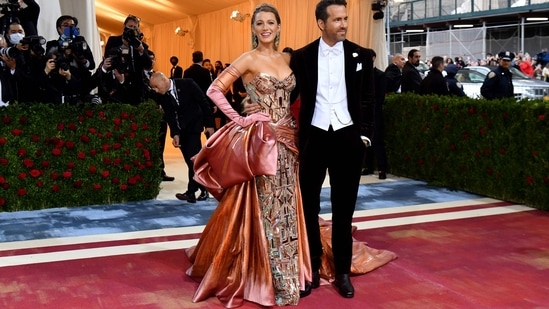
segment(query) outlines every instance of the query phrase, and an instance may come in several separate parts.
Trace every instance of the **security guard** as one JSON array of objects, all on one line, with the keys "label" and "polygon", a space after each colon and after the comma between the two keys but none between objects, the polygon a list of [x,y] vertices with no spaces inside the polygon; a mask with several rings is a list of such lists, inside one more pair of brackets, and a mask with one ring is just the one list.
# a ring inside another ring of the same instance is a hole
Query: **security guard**
[{"label": "security guard", "polygon": [[512,80],[512,74],[509,70],[511,63],[515,56],[514,54],[508,51],[498,53],[499,61],[499,66],[490,72],[487,76],[481,88],[481,93],[484,98],[489,99],[514,98],[514,90]]},{"label": "security guard", "polygon": [[450,94],[456,96],[466,96],[465,92],[464,94],[463,86],[455,77],[459,70],[458,66],[454,64],[449,64],[445,67],[446,75],[446,80]]}]

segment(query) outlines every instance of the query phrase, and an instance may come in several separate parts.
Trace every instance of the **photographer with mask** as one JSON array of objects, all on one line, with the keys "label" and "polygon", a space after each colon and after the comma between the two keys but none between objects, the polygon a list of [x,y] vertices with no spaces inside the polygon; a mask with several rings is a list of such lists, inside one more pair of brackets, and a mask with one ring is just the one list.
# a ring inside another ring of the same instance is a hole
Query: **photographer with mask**
[{"label": "photographer with mask", "polygon": [[69,15],[63,15],[58,18],[56,22],[56,28],[60,38],[46,42],[46,52],[58,54],[57,62],[63,62],[75,69],[73,75],[82,82],[82,91],[78,94],[80,101],[87,101],[89,93],[93,88],[91,80],[91,70],[95,69],[95,63],[92,52],[85,38],[80,35],[77,18]]},{"label": "photographer with mask", "polygon": [[105,58],[116,58],[116,64],[120,64],[124,66],[105,65],[106,59],[101,69],[112,73],[113,77],[119,82],[120,86],[124,88],[124,95],[121,99],[122,102],[136,105],[144,101],[145,97],[145,85],[142,76],[144,68],[151,67],[152,62],[149,56],[147,43],[142,42],[143,36],[139,29],[140,19],[133,15],[129,15],[124,22],[124,30],[122,35],[109,37],[105,47]]},{"label": "photographer with mask", "polygon": [[29,36],[25,36],[25,32],[18,20],[15,20],[7,27],[6,38],[9,42],[8,46],[9,50],[6,56],[16,61],[4,60],[9,69],[9,73],[15,100],[19,102],[24,102],[28,103],[35,102],[40,102],[41,98],[39,94],[38,87],[34,76],[43,69],[42,60],[44,56],[44,48],[41,46],[46,43],[43,37],[35,35]]}]

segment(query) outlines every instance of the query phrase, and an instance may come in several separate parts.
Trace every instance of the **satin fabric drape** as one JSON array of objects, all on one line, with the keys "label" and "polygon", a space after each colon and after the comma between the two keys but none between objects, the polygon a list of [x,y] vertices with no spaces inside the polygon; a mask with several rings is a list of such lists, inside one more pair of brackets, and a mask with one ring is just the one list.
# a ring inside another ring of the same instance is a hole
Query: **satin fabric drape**
[{"label": "satin fabric drape", "polygon": [[[243,300],[251,301],[264,306],[275,306],[275,302],[271,271],[267,254],[268,246],[263,225],[255,178],[251,180],[226,189],[218,206],[204,230],[197,246],[186,250],[192,265],[187,271],[187,275],[200,282],[199,286],[193,297],[193,302],[198,302],[215,295],[227,308],[234,308],[242,305]],[[293,120],[289,114],[274,125],[277,141],[296,154],[297,150],[295,143],[295,129],[287,125]],[[306,237],[299,237],[298,253],[299,277],[300,286],[304,287],[306,281],[311,281],[311,269],[308,243]],[[301,199],[297,198],[296,203],[298,235],[306,235],[306,230]],[[294,180],[296,179],[295,194],[300,197],[297,168],[295,168]]]}]

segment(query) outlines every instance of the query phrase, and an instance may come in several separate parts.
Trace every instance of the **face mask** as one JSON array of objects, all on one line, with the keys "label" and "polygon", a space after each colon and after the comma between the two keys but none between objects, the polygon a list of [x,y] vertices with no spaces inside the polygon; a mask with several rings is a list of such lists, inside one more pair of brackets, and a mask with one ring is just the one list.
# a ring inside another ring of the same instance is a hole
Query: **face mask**
[{"label": "face mask", "polygon": [[9,39],[11,44],[18,44],[24,37],[24,35],[20,33],[9,34]]}]

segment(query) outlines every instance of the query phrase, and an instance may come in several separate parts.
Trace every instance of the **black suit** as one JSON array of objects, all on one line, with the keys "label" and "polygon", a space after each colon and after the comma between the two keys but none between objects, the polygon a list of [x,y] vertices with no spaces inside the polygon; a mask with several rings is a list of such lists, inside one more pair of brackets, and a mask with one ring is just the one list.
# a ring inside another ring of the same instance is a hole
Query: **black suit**
[{"label": "black suit", "polygon": [[[147,44],[143,42],[144,51],[141,55],[136,48],[130,47],[127,55],[124,55],[125,61],[125,70],[124,74],[125,78],[125,82],[117,87],[122,89],[118,93],[122,96],[117,99],[125,103],[129,103],[133,105],[137,105],[145,100],[145,92],[146,86],[143,80],[143,69],[152,67],[152,61],[148,53],[148,48]],[[110,36],[105,47],[105,56],[112,55],[112,51],[121,47],[123,44],[122,36]]]},{"label": "black suit", "polygon": [[398,66],[393,63],[392,63],[390,64],[389,64],[385,71],[386,85],[386,89],[387,93],[396,93],[399,89],[401,87],[401,83],[402,73]]},{"label": "black suit", "polygon": [[402,70],[401,91],[403,93],[409,92],[420,93],[422,78],[417,68],[408,61],[404,66]]},{"label": "black suit", "polygon": [[[212,82],[212,79],[209,70],[203,67],[198,63],[194,63],[188,68],[184,71],[183,76],[185,78],[190,78],[194,80],[198,85],[205,95]],[[207,97],[209,107],[210,105],[210,110],[213,111],[215,104]]]},{"label": "black suit", "polygon": [[170,134],[172,138],[178,134],[180,141],[180,149],[188,168],[188,174],[189,180],[187,192],[194,194],[199,188],[205,192],[205,188],[194,180],[194,174],[193,163],[190,159],[199,152],[201,148],[201,132],[206,128],[213,127],[213,120],[212,113],[205,95],[195,82],[192,79],[185,78],[181,79],[173,79],[176,89],[176,93],[179,103],[168,93],[159,96],[158,99],[165,113],[165,117],[170,128]]},{"label": "black suit", "polygon": [[316,101],[318,77],[318,67],[319,39],[292,53],[290,65],[297,79],[297,86],[292,94],[292,102],[299,94],[301,99],[299,119],[300,182],[313,271],[319,271],[322,248],[318,219],[320,208],[320,193],[327,169],[330,175],[332,208],[333,216],[332,244],[336,274],[349,274],[352,255],[352,221],[358,190],[365,147],[359,135],[372,136],[374,111],[373,98],[373,57],[372,50],[363,48],[356,44],[346,40],[343,43],[345,63],[345,77],[348,108],[353,124],[342,129],[325,131],[311,125]]},{"label": "black suit", "polygon": [[199,64],[195,63],[188,68],[184,71],[183,76],[185,78],[190,78],[194,80],[202,90],[204,95],[212,82],[209,71],[205,68],[203,67]]},{"label": "black suit", "polygon": [[172,66],[170,73],[170,78],[183,78],[183,68],[177,65],[173,67]]},{"label": "black suit", "polygon": [[383,106],[385,99],[385,95],[387,91],[387,84],[386,73],[374,67],[375,98],[374,133],[372,143],[372,147],[368,147],[366,151],[365,164],[365,168],[370,171],[375,170],[374,165],[374,155],[377,162],[377,166],[380,172],[387,172],[387,163],[384,139],[384,125]]}]

